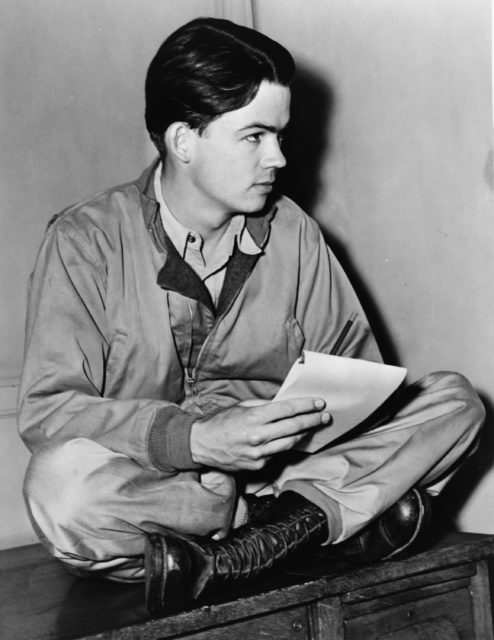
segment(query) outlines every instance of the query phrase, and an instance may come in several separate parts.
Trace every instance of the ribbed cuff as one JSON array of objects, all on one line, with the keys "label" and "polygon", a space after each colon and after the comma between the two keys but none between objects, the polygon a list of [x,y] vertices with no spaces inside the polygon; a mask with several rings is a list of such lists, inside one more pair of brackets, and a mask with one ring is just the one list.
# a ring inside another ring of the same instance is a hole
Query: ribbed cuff
[{"label": "ribbed cuff", "polygon": [[157,411],[150,429],[148,440],[148,452],[151,463],[159,470],[166,471],[198,469],[202,466],[193,461],[190,448],[190,432],[193,424],[197,418],[197,416],[186,413],[176,406],[166,406]]}]

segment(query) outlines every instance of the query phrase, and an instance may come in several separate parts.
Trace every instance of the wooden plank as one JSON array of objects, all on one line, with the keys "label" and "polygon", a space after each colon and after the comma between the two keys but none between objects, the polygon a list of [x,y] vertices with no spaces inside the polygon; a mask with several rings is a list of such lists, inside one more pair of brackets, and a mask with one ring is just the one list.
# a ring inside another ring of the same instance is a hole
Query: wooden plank
[{"label": "wooden plank", "polygon": [[[345,621],[346,635],[345,640],[380,640],[387,635],[398,631],[403,634],[406,629],[422,623],[424,627],[426,621],[448,620],[462,640],[485,640],[481,637],[475,639],[470,594],[468,588],[448,594],[442,594],[428,599],[399,606],[365,615]],[[396,632],[397,637],[401,636]]]},{"label": "wooden plank", "polygon": [[9,569],[20,569],[25,566],[40,563],[54,563],[54,560],[42,546],[41,544],[33,544],[4,550],[0,552],[0,574]]},{"label": "wooden plank", "polygon": [[[463,578],[458,580],[454,580],[447,582],[439,582],[439,584],[432,584],[407,591],[401,591],[394,593],[388,591],[386,594],[371,600],[344,606],[344,618],[348,619],[376,611],[383,611],[389,608],[430,598],[433,596],[440,595],[445,593],[449,594],[458,590],[469,590],[471,585],[471,578]],[[432,572],[431,576],[435,575]]]},{"label": "wooden plank", "polygon": [[477,562],[477,572],[471,582],[471,588],[473,612],[473,617],[475,632],[475,637],[481,640],[494,640],[493,624],[491,606],[491,600],[489,574],[489,569],[487,561]]},{"label": "wooden plank", "polygon": [[426,550],[404,559],[380,563],[353,571],[342,571],[335,575],[330,575],[332,562],[325,563],[323,558],[317,557],[317,563],[304,569],[297,569],[292,572],[297,575],[315,578],[320,577],[326,580],[327,584],[326,588],[328,595],[337,594],[375,585],[400,580],[404,575],[408,577],[421,574],[429,571],[452,567],[462,564],[477,561],[494,555],[494,535],[452,533],[446,535],[438,542]]},{"label": "wooden plank", "polygon": [[4,640],[59,638],[114,638],[116,633],[140,638],[169,637],[189,632],[209,629],[227,622],[231,623],[317,599],[322,595],[324,583],[290,584],[285,580],[283,589],[278,589],[280,582],[255,584],[241,592],[231,589],[215,599],[211,595],[184,611],[176,614],[153,618],[146,611],[143,584],[129,585],[91,579],[77,579],[71,576],[55,561],[37,556],[35,549],[28,549],[29,554],[34,556],[35,561],[18,569],[12,567],[12,552],[8,561],[2,564],[11,567],[0,572],[0,637]]},{"label": "wooden plank", "polygon": [[394,632],[387,634],[380,639],[382,640],[461,640],[457,631],[451,621],[446,618],[440,618],[436,620],[428,620]]},{"label": "wooden plank", "polygon": [[344,640],[345,636],[345,628],[343,616],[343,610],[338,597],[326,599],[320,602],[315,603],[312,608],[313,623],[312,628],[312,636],[313,640]]},{"label": "wooden plank", "polygon": [[[60,640],[70,638],[97,638],[101,640],[117,638],[165,638],[202,632],[220,626],[248,621],[259,615],[285,611],[297,606],[306,606],[319,600],[330,601],[349,591],[370,588],[383,583],[393,583],[399,587],[403,576],[421,575],[494,555],[494,536],[459,534],[445,540],[428,551],[406,560],[386,563],[367,568],[314,578],[297,575],[273,575],[239,589],[228,589],[228,593],[207,595],[182,612],[165,616],[151,617],[146,610],[142,585],[126,585],[90,579],[75,579],[37,546],[0,553],[0,637],[4,640],[16,640],[20,638]],[[340,624],[331,619],[330,612],[326,604],[324,624],[328,627]],[[483,584],[479,577],[478,588]]]},{"label": "wooden plank", "polygon": [[[223,624],[207,630],[187,635],[187,640],[247,640],[261,638],[276,638],[276,640],[307,640],[311,638],[309,628],[307,607],[298,607],[268,615],[257,616],[251,619],[231,624]],[[173,640],[170,636],[168,640]]]},{"label": "wooden plank", "polygon": [[449,582],[464,577],[468,578],[475,575],[476,569],[474,564],[470,563],[459,566],[412,576],[370,587],[366,587],[352,591],[341,596],[341,600],[343,604],[361,603],[364,601],[386,596],[390,593],[396,594],[401,591],[406,591],[433,584],[436,585],[443,582]]}]

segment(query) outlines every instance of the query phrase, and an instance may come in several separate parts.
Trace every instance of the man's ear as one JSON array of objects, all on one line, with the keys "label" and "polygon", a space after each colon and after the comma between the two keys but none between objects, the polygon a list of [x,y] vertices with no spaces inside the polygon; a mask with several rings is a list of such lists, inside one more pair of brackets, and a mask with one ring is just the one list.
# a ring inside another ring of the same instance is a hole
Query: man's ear
[{"label": "man's ear", "polygon": [[183,122],[173,122],[168,128],[165,133],[165,143],[168,154],[172,155],[181,162],[186,163],[190,162],[191,152],[191,139],[193,132],[187,123]]}]

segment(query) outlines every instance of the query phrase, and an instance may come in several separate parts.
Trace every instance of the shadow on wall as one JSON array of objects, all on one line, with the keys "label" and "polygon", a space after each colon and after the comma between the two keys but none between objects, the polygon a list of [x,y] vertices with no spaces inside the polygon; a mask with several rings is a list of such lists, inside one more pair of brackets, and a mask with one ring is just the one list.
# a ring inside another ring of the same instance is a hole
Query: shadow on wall
[{"label": "shadow on wall", "polygon": [[[309,214],[314,211],[320,195],[322,180],[328,180],[321,173],[322,160],[331,153],[331,132],[336,101],[334,90],[325,81],[308,69],[298,66],[297,74],[292,89],[292,98],[291,119],[284,144],[284,152],[287,158],[287,165],[280,175],[278,183],[282,192],[291,198]],[[354,288],[368,317],[379,344],[384,360],[389,364],[399,364],[396,350],[371,293],[354,267],[347,249],[331,231],[331,220],[326,228],[322,229],[323,235],[342,265]],[[330,185],[325,184],[325,190],[331,198]]]},{"label": "shadow on wall", "polygon": [[[323,159],[331,153],[331,132],[335,112],[336,96],[332,87],[311,71],[299,66],[296,78],[292,88],[292,107],[291,120],[284,145],[284,152],[288,161],[279,178],[279,185],[282,191],[309,213],[314,210],[321,195],[322,180],[328,179],[320,173]],[[494,464],[494,431],[485,428],[478,449],[451,480],[438,499],[435,509],[438,527],[452,529],[456,518],[479,482]],[[325,238],[345,270],[366,312],[379,344],[385,362],[399,365],[397,351],[370,290],[353,265],[348,250],[331,231],[331,220],[323,231]],[[487,412],[486,425],[494,425],[494,407],[483,397]],[[331,185],[325,184],[326,190],[331,198]]]},{"label": "shadow on wall", "polygon": [[334,106],[334,94],[332,88],[312,72],[299,66],[292,88],[291,120],[287,130],[283,147],[287,160],[287,165],[280,175],[279,181],[282,191],[308,212],[313,211],[320,195],[321,185],[321,165],[324,157],[330,150],[330,142],[329,138]]},{"label": "shadow on wall", "polygon": [[[287,167],[280,177],[283,191],[310,213],[321,198],[321,187],[328,178],[321,170],[323,160],[332,150],[332,132],[337,96],[333,88],[314,73],[301,68],[293,88],[292,125],[286,141],[286,151],[289,162]],[[491,429],[485,429],[479,449],[458,473],[443,492],[440,501],[441,524],[445,526],[452,522],[479,482],[492,466],[494,454],[494,434]],[[395,348],[371,292],[352,263],[348,250],[328,229],[325,235],[353,284],[368,315],[386,361],[398,365]],[[487,427],[494,426],[494,408],[488,404]]]},{"label": "shadow on wall", "polygon": [[480,397],[486,409],[485,426],[483,430],[476,450],[472,455],[460,468],[444,489],[436,501],[434,513],[434,522],[437,528],[450,530],[455,528],[455,522],[462,508],[468,500],[481,480],[494,467],[494,409],[494,405],[484,396]]}]

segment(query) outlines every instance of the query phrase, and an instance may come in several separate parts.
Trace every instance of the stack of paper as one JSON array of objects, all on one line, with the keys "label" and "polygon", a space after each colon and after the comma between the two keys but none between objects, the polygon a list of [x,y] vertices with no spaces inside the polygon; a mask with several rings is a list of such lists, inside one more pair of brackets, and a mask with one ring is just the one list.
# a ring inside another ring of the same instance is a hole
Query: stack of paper
[{"label": "stack of paper", "polygon": [[408,371],[404,368],[357,359],[335,356],[308,351],[304,351],[304,355],[292,367],[274,400],[280,400],[310,396],[323,398],[326,402],[326,407],[332,418],[330,425],[308,433],[294,448],[313,453],[355,427],[371,414],[401,385]]}]

